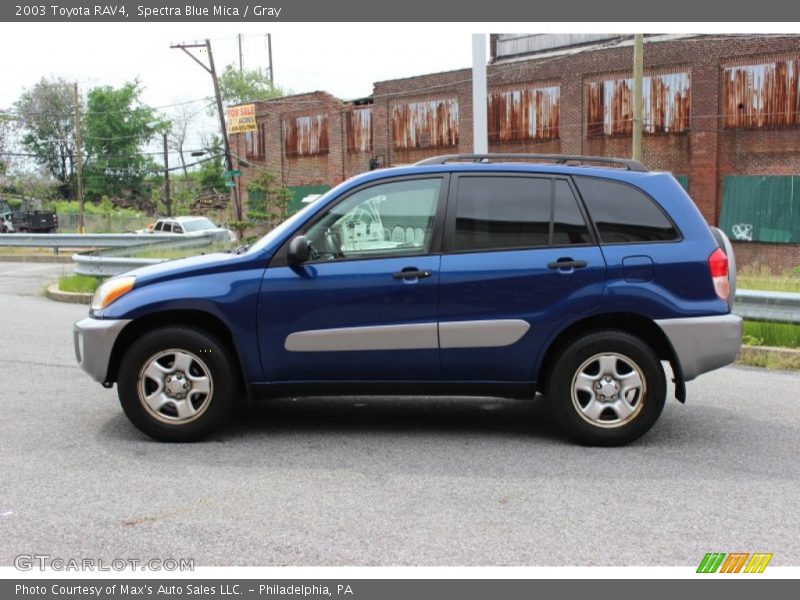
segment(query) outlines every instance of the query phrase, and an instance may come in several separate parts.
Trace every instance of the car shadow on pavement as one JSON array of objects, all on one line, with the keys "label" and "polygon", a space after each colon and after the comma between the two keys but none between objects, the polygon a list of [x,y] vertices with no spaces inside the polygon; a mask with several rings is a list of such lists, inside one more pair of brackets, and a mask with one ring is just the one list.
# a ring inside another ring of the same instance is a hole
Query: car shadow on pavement
[{"label": "car shadow on pavement", "polygon": [[225,431],[232,436],[292,433],[378,433],[382,432],[403,433],[480,433],[491,435],[537,437],[549,439],[559,436],[550,418],[545,399],[539,395],[533,400],[517,400],[493,398],[417,397],[383,397],[335,397],[274,399],[254,404],[232,419]]}]

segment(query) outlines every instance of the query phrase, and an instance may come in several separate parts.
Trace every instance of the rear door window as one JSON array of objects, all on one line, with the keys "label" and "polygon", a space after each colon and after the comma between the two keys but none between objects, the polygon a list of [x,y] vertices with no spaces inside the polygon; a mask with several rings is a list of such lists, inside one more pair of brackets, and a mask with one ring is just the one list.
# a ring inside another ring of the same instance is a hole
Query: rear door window
[{"label": "rear door window", "polygon": [[661,208],[647,195],[633,186],[619,182],[589,177],[577,176],[574,180],[588,211],[598,230],[601,242],[607,244],[618,243],[672,241],[680,239],[680,234]]},{"label": "rear door window", "polygon": [[460,252],[544,247],[591,243],[589,232],[574,194],[566,181],[544,177],[517,177],[492,175],[488,176],[463,176],[458,178],[455,231],[453,249]]}]

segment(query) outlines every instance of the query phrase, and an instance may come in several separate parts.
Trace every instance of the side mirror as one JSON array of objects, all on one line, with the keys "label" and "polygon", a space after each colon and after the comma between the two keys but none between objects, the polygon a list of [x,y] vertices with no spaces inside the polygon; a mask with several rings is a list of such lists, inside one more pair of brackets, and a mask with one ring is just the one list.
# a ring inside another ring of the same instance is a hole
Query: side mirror
[{"label": "side mirror", "polygon": [[298,235],[291,240],[288,247],[287,258],[289,265],[300,265],[308,260],[310,253],[309,242],[305,235]]}]

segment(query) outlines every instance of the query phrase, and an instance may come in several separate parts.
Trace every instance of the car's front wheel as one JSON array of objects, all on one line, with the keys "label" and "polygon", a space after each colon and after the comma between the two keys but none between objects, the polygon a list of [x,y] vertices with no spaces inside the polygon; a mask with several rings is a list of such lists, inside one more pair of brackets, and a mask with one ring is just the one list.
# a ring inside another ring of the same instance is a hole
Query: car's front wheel
[{"label": "car's front wheel", "polygon": [[642,340],[625,332],[611,330],[596,332],[574,340],[565,347],[555,362],[549,378],[547,396],[556,419],[569,436],[587,445],[612,446],[623,445],[639,438],[653,426],[662,411],[666,397],[666,380],[663,367],[654,351]]},{"label": "car's front wheel", "polygon": [[117,385],[119,398],[124,412],[138,429],[157,440],[172,442],[187,442],[199,440],[208,435],[221,425],[233,407],[238,389],[236,373],[229,357],[230,350],[217,339],[201,330],[185,327],[166,327],[149,332],[136,340],[124,355],[120,365]]}]

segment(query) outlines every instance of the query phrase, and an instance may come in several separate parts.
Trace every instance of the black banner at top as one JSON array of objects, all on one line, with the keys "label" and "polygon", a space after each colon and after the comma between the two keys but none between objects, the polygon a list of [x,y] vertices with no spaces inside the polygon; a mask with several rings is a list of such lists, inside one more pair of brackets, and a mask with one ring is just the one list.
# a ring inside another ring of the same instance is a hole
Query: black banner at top
[{"label": "black banner at top", "polygon": [[[800,20],[800,3],[777,0],[760,0],[757,4],[735,0],[720,2],[713,0],[671,0],[667,2],[642,2],[638,0],[574,0],[570,2],[545,2],[510,0],[465,3],[452,1],[400,0],[385,2],[372,0],[233,0],[96,0],[13,0],[0,4],[0,20],[8,22],[220,22],[530,22],[772,22],[789,23]],[[786,25],[786,32],[797,31],[797,26]]]}]

